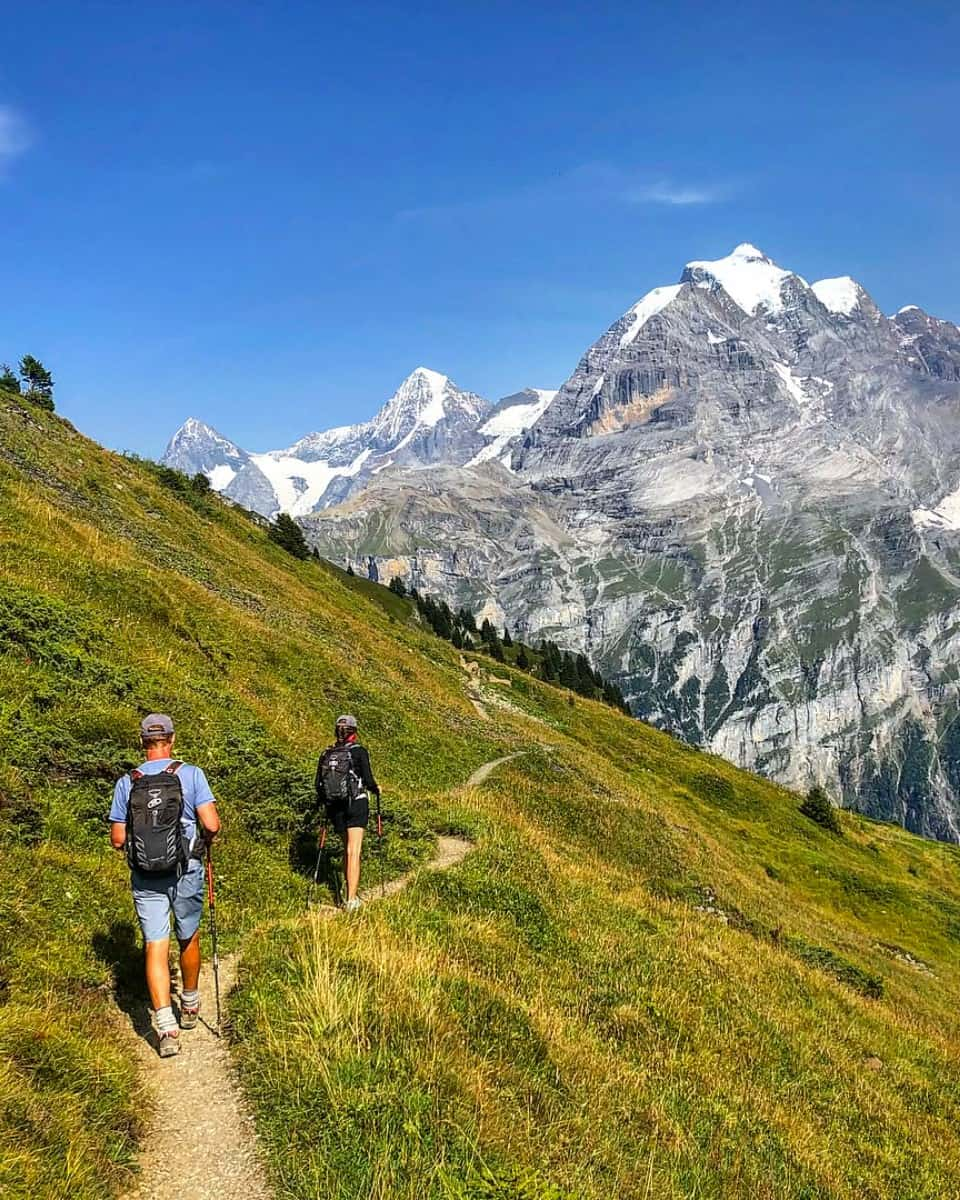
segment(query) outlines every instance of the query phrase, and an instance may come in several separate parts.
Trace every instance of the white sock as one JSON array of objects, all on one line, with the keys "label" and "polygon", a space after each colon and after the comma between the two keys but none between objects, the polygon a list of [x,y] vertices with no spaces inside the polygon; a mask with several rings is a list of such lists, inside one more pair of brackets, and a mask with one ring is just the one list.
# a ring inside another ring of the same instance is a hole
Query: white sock
[{"label": "white sock", "polygon": [[196,1008],[199,1004],[199,989],[189,990],[183,989],[180,996],[182,1006],[189,1008]]},{"label": "white sock", "polygon": [[178,1030],[178,1024],[173,1012],[172,1007],[170,1005],[157,1009],[155,1015],[157,1029],[160,1034],[171,1032]]}]

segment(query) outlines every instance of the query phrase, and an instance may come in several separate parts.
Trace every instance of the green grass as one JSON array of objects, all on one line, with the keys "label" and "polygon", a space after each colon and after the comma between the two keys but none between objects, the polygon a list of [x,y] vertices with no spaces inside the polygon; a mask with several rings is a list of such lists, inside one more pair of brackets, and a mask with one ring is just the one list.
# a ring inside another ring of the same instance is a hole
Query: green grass
[{"label": "green grass", "polygon": [[[241,951],[234,1049],[279,1196],[556,1199],[626,1197],[921,1200],[960,1195],[960,1017],[960,851],[845,814],[840,838],[799,814],[801,798],[598,705],[482,658],[488,715],[476,712],[455,650],[420,627],[403,600],[327,565],[296,561],[268,542],[263,527],[213,496],[180,492],[147,466],[106,453],[56,419],[7,401],[0,408],[0,1025],[0,1194],[107,1198],[129,1185],[147,1116],[128,1041],[113,1013],[113,988],[139,989],[141,967],[124,864],[104,844],[111,781],[134,762],[137,717],[146,709],[172,710],[181,731],[178,751],[204,766],[222,803],[218,912],[225,942]],[[419,876],[410,888],[349,922],[304,917],[311,780],[315,757],[339,711],[357,712],[386,794],[388,871],[397,874],[428,856],[436,833],[469,833],[477,847],[457,869]],[[475,791],[461,786],[476,765],[524,748]]]}]

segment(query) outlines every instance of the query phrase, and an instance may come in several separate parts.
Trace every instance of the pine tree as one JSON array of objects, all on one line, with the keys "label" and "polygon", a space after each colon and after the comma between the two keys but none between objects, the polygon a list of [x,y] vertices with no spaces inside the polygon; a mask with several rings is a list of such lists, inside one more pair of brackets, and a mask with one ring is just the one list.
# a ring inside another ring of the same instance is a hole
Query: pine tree
[{"label": "pine tree", "polygon": [[573,655],[569,652],[563,653],[561,669],[559,675],[560,681],[563,686],[573,690],[577,689],[579,682],[579,677],[575,660]]},{"label": "pine tree", "polygon": [[530,669],[530,661],[527,655],[524,645],[521,642],[515,661],[516,666],[520,669],[525,671]]},{"label": "pine tree", "polygon": [[813,786],[800,806],[799,811],[813,821],[828,831],[838,835],[842,835],[842,827],[837,809],[831,803],[828,797],[822,788],[818,786]]},{"label": "pine tree", "polygon": [[504,662],[505,658],[503,646],[495,631],[493,638],[489,643],[489,653],[494,660],[500,662]]},{"label": "pine tree", "polygon": [[492,637],[496,637],[496,632],[489,619],[485,618],[482,623],[480,630],[480,637],[481,641],[489,643]]},{"label": "pine tree", "polygon": [[355,576],[355,572],[352,564],[348,564],[346,571],[347,576]]},{"label": "pine tree", "polygon": [[26,354],[21,360],[19,368],[21,378],[26,386],[24,393],[24,398],[40,407],[49,411],[54,411],[53,392],[54,381],[50,372],[34,357]]},{"label": "pine tree", "polygon": [[593,697],[596,689],[593,671],[588,660],[585,655],[579,653],[576,657],[577,679],[577,690],[586,697]]},{"label": "pine tree", "polygon": [[399,576],[393,576],[390,581],[388,587],[391,592],[402,598],[406,597],[407,591],[404,582]]},{"label": "pine tree", "polygon": [[508,648],[513,646],[513,639],[510,633],[509,628],[505,626],[502,641],[503,646]]},{"label": "pine tree", "polygon": [[296,558],[306,560],[310,555],[310,550],[305,540],[301,529],[288,513],[280,512],[267,531],[270,539]]},{"label": "pine tree", "polygon": [[457,615],[464,630],[474,635],[478,632],[475,619],[472,613],[464,607],[461,607]]},{"label": "pine tree", "polygon": [[466,651],[473,651],[475,647],[473,640],[469,634],[464,634],[462,641],[463,645],[462,648]]},{"label": "pine tree", "polygon": [[454,626],[451,641],[455,648],[459,649],[463,649],[464,645],[464,639],[459,626]]},{"label": "pine tree", "polygon": [[5,392],[19,395],[21,391],[20,381],[8,364],[3,364],[0,368],[0,392]]}]

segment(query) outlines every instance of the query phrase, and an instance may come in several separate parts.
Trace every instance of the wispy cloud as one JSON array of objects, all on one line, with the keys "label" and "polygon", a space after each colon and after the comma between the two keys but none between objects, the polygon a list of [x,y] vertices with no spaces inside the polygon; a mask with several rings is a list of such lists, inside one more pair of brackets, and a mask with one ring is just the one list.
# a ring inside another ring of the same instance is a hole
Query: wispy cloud
[{"label": "wispy cloud", "polygon": [[14,109],[8,106],[0,105],[0,172],[28,149],[32,141],[30,130],[24,118]]},{"label": "wispy cloud", "polygon": [[698,186],[682,184],[663,180],[630,189],[624,194],[624,200],[628,203],[643,204],[659,204],[673,206],[705,205],[719,202],[726,198],[729,189],[724,185],[706,186]]},{"label": "wispy cloud", "polygon": [[395,218],[404,222],[492,215],[532,208],[573,203],[597,205],[661,205],[673,207],[685,207],[718,203],[728,199],[734,190],[727,182],[710,183],[681,181],[607,163],[594,162],[582,165],[552,177],[507,190],[450,202],[411,207],[397,213]]}]

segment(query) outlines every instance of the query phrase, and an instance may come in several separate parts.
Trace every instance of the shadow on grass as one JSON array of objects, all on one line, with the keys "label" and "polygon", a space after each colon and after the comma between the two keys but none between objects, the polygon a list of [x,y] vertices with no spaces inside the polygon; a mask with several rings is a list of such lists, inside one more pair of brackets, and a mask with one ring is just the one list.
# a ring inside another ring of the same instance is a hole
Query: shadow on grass
[{"label": "shadow on grass", "polygon": [[300,831],[294,834],[290,842],[288,859],[292,870],[305,879],[306,907],[331,901],[339,906],[343,892],[343,851],[340,839],[328,829],[326,844],[320,852],[317,833],[310,831]]},{"label": "shadow on grass", "polygon": [[100,930],[94,933],[91,944],[95,954],[111,971],[115,999],[118,1006],[129,1018],[136,1034],[146,1040],[151,1040],[152,1030],[148,996],[144,970],[144,950],[136,929],[131,921],[115,921],[106,932]]}]

